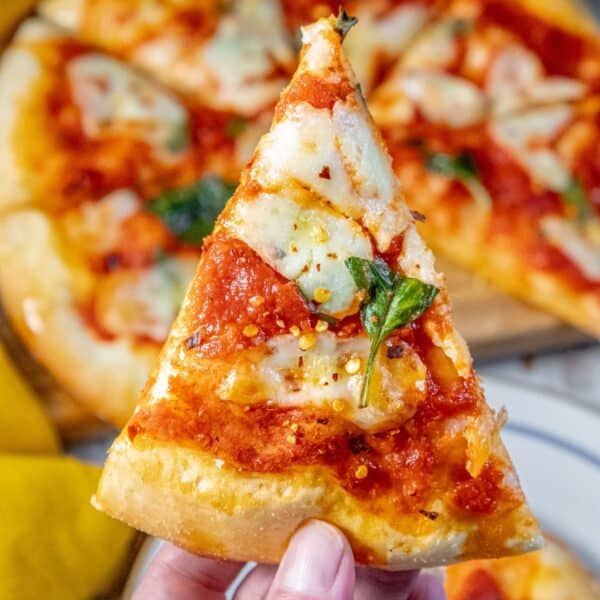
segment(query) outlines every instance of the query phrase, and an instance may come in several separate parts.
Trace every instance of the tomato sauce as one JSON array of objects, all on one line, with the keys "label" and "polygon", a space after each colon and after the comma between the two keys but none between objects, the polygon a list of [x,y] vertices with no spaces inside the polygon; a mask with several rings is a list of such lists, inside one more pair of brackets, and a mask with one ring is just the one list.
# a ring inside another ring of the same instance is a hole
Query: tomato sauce
[{"label": "tomato sauce", "polygon": [[[179,401],[140,407],[130,422],[127,433],[132,440],[139,435],[148,435],[161,440],[173,441],[209,452],[243,471],[266,473],[291,472],[298,465],[319,465],[331,468],[342,486],[356,498],[377,500],[383,496],[389,498],[396,510],[416,513],[426,507],[432,496],[440,493],[439,489],[453,489],[458,517],[466,513],[491,514],[506,496],[492,462],[478,478],[471,481],[464,467],[466,460],[464,447],[451,457],[443,446],[445,422],[454,416],[478,414],[480,394],[475,377],[439,381],[434,368],[428,374],[426,399],[420,404],[414,417],[400,427],[381,433],[365,433],[352,423],[330,412],[311,407],[284,407],[263,403],[248,404],[221,400],[216,393],[217,380],[207,383],[207,374],[181,363],[181,373],[170,378],[170,391]],[[213,239],[209,244],[191,297],[200,296],[198,304],[188,311],[198,319],[186,325],[200,328],[201,336],[214,324],[217,336],[232,322],[236,330],[248,320],[247,299],[248,295],[274,288],[274,296],[286,296],[285,284],[261,265],[256,274],[250,272],[249,264],[257,268],[251,253],[237,241]],[[431,343],[418,322],[395,333],[396,337],[412,345],[426,361],[430,355]],[[221,336],[218,348],[209,344],[187,350],[221,356],[236,345],[224,346]],[[236,261],[239,275],[230,272],[220,260],[221,255],[227,263]],[[236,298],[229,296],[228,291],[243,281],[243,286]],[[483,489],[484,497],[478,501],[472,498],[472,490]],[[358,467],[367,467],[365,478],[356,478]],[[299,307],[288,304],[291,318]],[[236,336],[236,343],[242,343],[241,337]]]},{"label": "tomato sauce", "polygon": [[221,112],[197,105],[187,105],[190,135],[189,146],[173,160],[165,160],[161,154],[133,132],[113,133],[97,138],[89,138],[83,129],[81,113],[73,98],[66,69],[70,60],[89,51],[87,47],[70,40],[54,41],[49,48],[41,47],[40,57],[52,66],[52,81],[47,87],[45,102],[46,114],[46,132],[50,137],[53,170],[40,174],[64,205],[71,206],[79,202],[97,199],[116,189],[128,187],[135,190],[144,198],[150,198],[169,188],[189,184],[203,175],[209,167],[219,175],[230,176],[233,162],[235,150],[235,139],[226,132],[235,115],[227,112]]},{"label": "tomato sauce", "polygon": [[337,100],[343,100],[353,91],[353,87],[347,79],[337,82],[326,81],[308,72],[305,72],[298,76],[292,83],[276,108],[275,119],[278,120],[282,118],[288,106],[293,103],[303,101],[311,104],[314,108],[321,109],[321,108],[332,109]]},{"label": "tomato sauce", "polygon": [[491,574],[483,568],[477,568],[470,573],[461,584],[454,600],[507,600],[507,599],[497,582]]},{"label": "tomato sauce", "polygon": [[[504,237],[512,248],[518,248],[524,260],[537,269],[546,270],[566,280],[574,289],[588,291],[598,290],[598,283],[589,280],[571,260],[542,237],[538,224],[541,218],[548,215],[563,215],[565,210],[564,203],[559,194],[541,187],[536,187],[529,176],[508,151],[496,143],[482,126],[459,130],[454,130],[432,125],[419,117],[407,132],[384,131],[392,155],[394,168],[399,174],[406,165],[415,165],[425,174],[425,152],[430,151],[447,153],[454,156],[466,151],[474,158],[480,179],[494,201],[487,235]],[[587,150],[576,165],[576,174],[583,184],[590,198],[594,199],[593,191],[600,182],[600,154],[592,148]],[[447,189],[443,207],[436,204],[435,210],[447,209],[450,217],[456,217],[456,226],[460,225],[460,207],[472,199],[463,184],[455,179]],[[404,191],[411,205],[410,186]],[[596,194],[598,201],[600,209],[600,194]]]},{"label": "tomato sauce", "polygon": [[286,332],[294,325],[305,330],[310,329],[311,315],[307,303],[294,284],[279,275],[242,241],[227,238],[217,235],[206,242],[197,276],[189,293],[193,303],[188,312],[191,316],[186,326],[198,335],[198,351],[208,356],[226,356],[239,349],[262,343],[275,334]]},{"label": "tomato sauce", "polygon": [[[505,0],[486,0],[482,5],[481,22],[498,25],[511,31],[520,38],[521,42],[539,56],[547,71],[551,75],[559,75],[571,77],[582,77],[582,62],[587,58],[597,56],[598,48],[588,40],[548,23],[525,10],[516,3]],[[600,73],[596,73],[593,83],[600,84]]]}]

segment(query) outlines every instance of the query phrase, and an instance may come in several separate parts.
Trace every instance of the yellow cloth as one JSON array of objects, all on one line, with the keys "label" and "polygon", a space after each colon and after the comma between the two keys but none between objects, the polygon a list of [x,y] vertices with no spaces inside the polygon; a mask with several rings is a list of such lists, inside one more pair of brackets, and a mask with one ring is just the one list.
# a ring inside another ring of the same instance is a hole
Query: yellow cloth
[{"label": "yellow cloth", "polygon": [[129,553],[135,532],[95,510],[90,504],[90,498],[97,485],[101,469],[66,457],[51,457],[0,455],[0,600],[90,600],[109,590],[121,573],[124,560]]},{"label": "yellow cloth", "polygon": [[0,452],[32,452],[55,453],[59,448],[57,434],[37,400],[36,396],[23,380],[10,360],[5,350],[0,345]]}]

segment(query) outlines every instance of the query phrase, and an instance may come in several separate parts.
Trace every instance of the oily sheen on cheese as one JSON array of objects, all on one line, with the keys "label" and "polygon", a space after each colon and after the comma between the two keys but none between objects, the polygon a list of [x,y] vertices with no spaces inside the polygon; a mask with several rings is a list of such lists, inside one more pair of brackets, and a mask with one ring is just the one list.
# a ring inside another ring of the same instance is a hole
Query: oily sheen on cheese
[{"label": "oily sheen on cheese", "polygon": [[250,246],[269,264],[285,277],[296,281],[306,298],[313,299],[317,289],[326,287],[331,293],[331,298],[320,305],[321,312],[340,317],[357,306],[357,289],[348,271],[340,268],[340,262],[352,256],[373,259],[370,239],[355,222],[315,202],[310,202],[310,196],[301,190],[286,194],[263,194],[249,202],[240,202],[231,215],[229,223],[230,231]]},{"label": "oily sheen on cheese", "polygon": [[89,137],[97,137],[124,126],[135,124],[148,143],[160,148],[180,149],[186,144],[185,136],[182,141],[177,140],[188,127],[188,115],[184,107],[170,94],[148,79],[108,56],[89,52],[71,61],[68,66],[68,74],[75,102],[80,107],[84,130]]}]

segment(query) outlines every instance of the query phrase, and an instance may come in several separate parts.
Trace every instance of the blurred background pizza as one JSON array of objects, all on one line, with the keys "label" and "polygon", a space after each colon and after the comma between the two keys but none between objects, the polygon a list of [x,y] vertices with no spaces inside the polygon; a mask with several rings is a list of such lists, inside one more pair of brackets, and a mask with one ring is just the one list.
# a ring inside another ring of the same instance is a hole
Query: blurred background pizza
[{"label": "blurred background pizza", "polygon": [[[275,101],[296,66],[300,25],[338,9],[338,0],[131,0],[17,0],[0,5],[0,28],[3,50],[0,65],[0,454],[0,519],[7,542],[0,549],[0,598],[91,598],[119,596],[141,540],[134,532],[95,512],[89,505],[107,445],[132,410],[194,272],[203,238],[234,188],[241,168],[270,122]],[[564,419],[570,429],[600,427],[600,390],[600,188],[600,39],[592,13],[600,10],[593,2],[587,9],[570,0],[346,0],[343,6],[360,20],[345,45],[376,120],[387,140],[407,198],[447,275],[459,329],[466,337],[498,404],[529,402],[530,412],[520,415],[506,433],[518,456],[523,440],[559,439],[553,447],[575,447],[579,453],[563,455],[565,473],[530,483],[535,508],[552,515],[552,487],[560,480],[578,496],[598,497],[591,481],[600,471],[599,439],[570,438],[544,415],[569,402]],[[447,585],[450,599],[599,597],[592,578],[575,558],[578,552],[589,570],[600,569],[600,547],[575,531],[585,515],[560,512],[542,523],[575,545],[574,555],[555,542],[540,554],[501,562],[488,561],[449,569]],[[544,447],[530,447],[516,462],[525,473],[544,456]],[[566,465],[575,456],[589,469],[576,477]]]}]

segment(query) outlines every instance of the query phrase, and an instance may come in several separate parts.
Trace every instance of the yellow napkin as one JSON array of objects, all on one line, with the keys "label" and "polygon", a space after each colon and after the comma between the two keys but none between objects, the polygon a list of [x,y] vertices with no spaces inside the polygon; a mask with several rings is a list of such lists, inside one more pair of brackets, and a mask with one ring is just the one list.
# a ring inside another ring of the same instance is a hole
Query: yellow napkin
[{"label": "yellow napkin", "polygon": [[66,457],[48,457],[9,455],[0,455],[0,600],[86,600],[94,598],[109,590],[121,573],[135,535],[134,531],[98,512],[90,505],[89,500],[97,485],[101,469]]},{"label": "yellow napkin", "polygon": [[34,452],[53,453],[57,451],[59,447],[57,435],[52,425],[39,404],[35,395],[23,380],[10,360],[4,348],[0,345],[0,452]]}]

